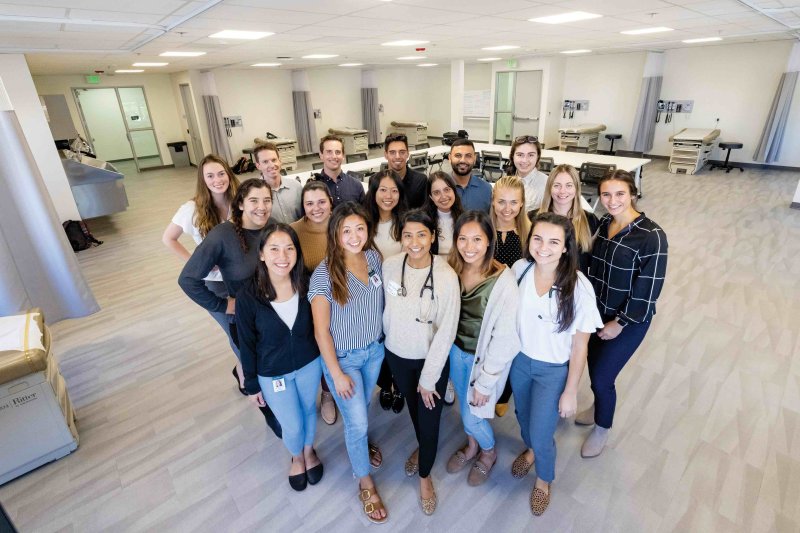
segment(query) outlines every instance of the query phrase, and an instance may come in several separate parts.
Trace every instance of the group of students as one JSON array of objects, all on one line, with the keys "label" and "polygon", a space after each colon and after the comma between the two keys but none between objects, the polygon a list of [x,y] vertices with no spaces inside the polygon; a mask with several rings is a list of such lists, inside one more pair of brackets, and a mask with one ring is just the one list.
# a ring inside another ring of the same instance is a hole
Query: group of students
[{"label": "group of students", "polygon": [[[434,513],[438,500],[430,474],[437,455],[440,418],[449,384],[457,397],[467,442],[446,461],[449,474],[468,469],[467,482],[474,487],[486,481],[497,459],[491,417],[504,415],[512,393],[524,448],[511,466],[512,476],[523,479],[535,466],[536,476],[529,500],[532,513],[540,516],[549,504],[556,459],[555,431],[559,419],[577,415],[576,424],[595,425],[580,450],[583,457],[599,456],[607,441],[616,403],[615,379],[647,334],[666,272],[667,242],[664,230],[636,209],[636,187],[632,174],[618,170],[601,179],[598,193],[607,213],[600,220],[580,206],[580,182],[575,168],[559,164],[548,176],[536,170],[542,148],[535,137],[523,136],[512,143],[509,173],[493,186],[472,173],[476,153],[470,140],[457,140],[449,154],[454,176],[438,170],[427,177],[407,168],[408,146],[404,135],[389,135],[384,146],[389,168],[371,177],[366,195],[360,182],[342,170],[343,142],[330,135],[319,144],[323,170],[304,186],[281,179],[279,153],[274,145],[258,146],[253,153],[262,176],[239,183],[226,162],[211,154],[200,163],[195,198],[181,207],[164,233],[164,243],[187,261],[179,278],[180,287],[222,326],[238,359],[234,373],[242,393],[261,409],[267,423],[290,452],[289,484],[297,491],[321,481],[324,467],[314,447],[318,385],[322,382],[321,414],[327,423],[335,423],[337,406],[343,420],[345,443],[365,515],[371,522],[384,523],[389,517],[370,473],[384,461],[378,446],[368,438],[368,412],[374,389],[381,379],[381,405],[397,408],[398,397],[406,403],[419,446],[404,463],[407,476],[419,476],[420,506],[426,515]],[[595,406],[577,414],[578,385],[587,362]],[[199,244],[192,255],[176,240],[185,231]]]}]

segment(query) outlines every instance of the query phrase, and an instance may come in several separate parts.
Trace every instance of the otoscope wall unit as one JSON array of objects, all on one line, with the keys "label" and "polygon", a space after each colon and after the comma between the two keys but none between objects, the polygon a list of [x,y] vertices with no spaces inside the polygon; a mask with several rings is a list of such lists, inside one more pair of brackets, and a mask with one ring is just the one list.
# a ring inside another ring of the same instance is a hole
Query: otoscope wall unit
[{"label": "otoscope wall unit", "polygon": [[673,113],[692,113],[694,100],[658,100],[656,113],[655,122],[660,122],[662,113],[664,114],[664,123],[672,123]]},{"label": "otoscope wall unit", "polygon": [[564,100],[562,107],[562,118],[568,118],[573,119],[575,111],[588,111],[589,105],[589,100]]}]

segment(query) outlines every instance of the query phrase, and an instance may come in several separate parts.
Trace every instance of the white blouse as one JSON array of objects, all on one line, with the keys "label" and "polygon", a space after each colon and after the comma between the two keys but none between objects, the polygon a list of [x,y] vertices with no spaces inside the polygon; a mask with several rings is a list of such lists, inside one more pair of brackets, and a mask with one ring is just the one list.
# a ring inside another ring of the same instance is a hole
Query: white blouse
[{"label": "white blouse", "polygon": [[438,210],[438,230],[439,228],[438,255],[448,255],[453,245],[454,219],[453,221],[452,211],[446,213]]}]

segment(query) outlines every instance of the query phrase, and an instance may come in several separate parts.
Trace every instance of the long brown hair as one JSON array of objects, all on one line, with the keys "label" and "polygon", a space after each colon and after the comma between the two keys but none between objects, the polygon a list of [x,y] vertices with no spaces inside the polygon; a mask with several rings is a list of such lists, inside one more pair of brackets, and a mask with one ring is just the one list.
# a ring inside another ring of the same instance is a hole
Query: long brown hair
[{"label": "long brown hair", "polygon": [[231,208],[231,222],[233,223],[235,231],[239,239],[240,245],[245,254],[250,250],[244,233],[242,217],[243,217],[243,211],[240,205],[243,204],[244,200],[252,189],[266,188],[270,193],[271,198],[272,192],[268,184],[263,179],[257,178],[251,178],[244,181],[239,187]]},{"label": "long brown hair", "polygon": [[517,171],[516,167],[513,161],[513,157],[515,152],[518,147],[524,144],[532,144],[535,148],[537,155],[537,164],[535,168],[538,168],[538,163],[541,158],[542,147],[537,137],[533,136],[526,135],[515,138],[512,144],[509,153],[509,162],[506,168],[506,173],[513,176],[516,175]]},{"label": "long brown hair", "polygon": [[515,176],[504,176],[496,182],[492,192],[492,201],[490,209],[490,217],[496,229],[496,214],[494,208],[494,200],[499,191],[504,188],[514,190],[519,194],[520,202],[520,210],[515,219],[515,231],[519,237],[520,247],[520,252],[524,253],[525,246],[523,240],[530,228],[530,221],[525,210],[525,195],[524,184],[521,179]]},{"label": "long brown hair", "polygon": [[607,181],[621,181],[627,185],[631,196],[631,204],[633,209],[637,209],[636,202],[638,191],[635,181],[634,175],[630,172],[619,169],[607,174],[598,180],[598,193],[599,195],[602,184]]},{"label": "long brown hair", "polygon": [[397,205],[391,210],[391,226],[390,235],[393,240],[399,243],[401,236],[401,224],[402,216],[407,208],[405,188],[401,179],[392,171],[387,169],[376,173],[370,178],[368,190],[365,197],[364,203],[365,207],[371,218],[373,231],[377,232],[378,225],[380,224],[380,209],[377,204],[376,197],[378,190],[383,179],[391,179],[399,191],[399,197]]},{"label": "long brown hair", "polygon": [[464,213],[456,220],[454,227],[454,243],[448,257],[448,262],[455,272],[460,276],[463,271],[465,263],[463,258],[458,250],[457,241],[461,230],[466,223],[474,222],[478,223],[482,231],[486,236],[488,241],[488,245],[480,271],[482,276],[488,277],[506,267],[494,259],[497,237],[491,220],[488,214],[482,211],[472,210]]},{"label": "long brown hair", "polygon": [[552,187],[555,179],[559,174],[564,173],[568,174],[572,180],[574,185],[575,195],[572,204],[568,213],[568,217],[572,222],[575,232],[575,238],[579,246],[583,252],[589,252],[592,248],[592,236],[587,217],[580,201],[581,195],[581,186],[578,171],[572,165],[566,164],[561,164],[552,169],[547,181],[543,198],[539,213],[549,212],[553,212],[552,191]]},{"label": "long brown hair", "polygon": [[339,240],[339,236],[342,224],[347,217],[353,215],[361,217],[367,226],[367,240],[362,249],[363,251],[372,250],[377,251],[375,247],[371,221],[364,208],[359,204],[353,201],[348,201],[337,206],[333,212],[328,227],[328,245],[326,253],[327,268],[330,276],[333,300],[342,306],[346,304],[349,297],[347,270],[344,253]]},{"label": "long brown hair", "polygon": [[226,202],[231,206],[239,186],[239,181],[226,161],[215,154],[207,154],[198,165],[197,174],[196,191],[193,199],[195,203],[195,213],[193,223],[199,230],[201,237],[205,238],[209,231],[217,225],[225,221],[220,215],[215,205],[210,191],[205,181],[204,174],[204,165],[211,163],[221,164],[229,179],[229,186],[225,193]]},{"label": "long brown hair", "polygon": [[526,243],[526,248],[524,256],[529,262],[534,262],[530,250],[530,241],[537,223],[547,223],[561,227],[565,234],[564,245],[567,251],[559,257],[554,284],[557,294],[557,304],[558,309],[557,316],[558,332],[564,332],[570,327],[575,317],[575,308],[574,295],[578,278],[578,246],[575,238],[573,225],[569,219],[561,215],[548,212],[538,213],[534,219]]},{"label": "long brown hair", "polygon": [[[269,238],[276,233],[283,233],[289,236],[296,250],[296,262],[289,275],[293,290],[298,294],[299,298],[305,298],[307,291],[307,284],[308,280],[305,274],[302,251],[298,236],[294,229],[284,223],[276,223],[267,226],[259,241],[259,249],[262,253]],[[255,275],[255,283],[257,296],[263,303],[275,301],[277,294],[270,278],[269,272],[263,260],[259,260]]]}]

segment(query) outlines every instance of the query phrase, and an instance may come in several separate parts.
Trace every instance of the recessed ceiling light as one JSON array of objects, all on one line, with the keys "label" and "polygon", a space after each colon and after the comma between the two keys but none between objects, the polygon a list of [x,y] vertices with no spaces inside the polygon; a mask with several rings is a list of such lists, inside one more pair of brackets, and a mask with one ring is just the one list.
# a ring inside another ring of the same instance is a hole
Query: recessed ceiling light
[{"label": "recessed ceiling light", "polygon": [[709,42],[720,41],[723,39],[720,37],[709,37],[707,38],[698,38],[685,40],[681,41],[688,44]]},{"label": "recessed ceiling light", "polygon": [[251,40],[255,40],[274,35],[274,33],[270,32],[243,31],[235,30],[224,30],[208,36],[209,38],[220,39],[232,39]]},{"label": "recessed ceiling light", "polygon": [[362,63],[346,63],[338,65],[341,67],[352,67],[361,66],[364,64]]},{"label": "recessed ceiling light", "polygon": [[426,59],[426,56],[402,56],[404,57],[399,57],[396,59],[401,60],[415,60]]},{"label": "recessed ceiling light", "polygon": [[275,67],[280,66],[283,64],[281,63],[273,62],[275,63],[259,63],[253,64],[250,66],[257,67]]},{"label": "recessed ceiling light", "polygon": [[506,50],[517,49],[521,47],[514,45],[499,45],[497,46],[486,47],[482,48],[482,50],[493,51],[497,51]]},{"label": "recessed ceiling light", "polygon": [[588,49],[577,49],[575,50],[570,50],[560,52],[563,54],[576,54],[589,53],[592,51]]},{"label": "recessed ceiling light", "polygon": [[429,43],[431,41],[421,40],[399,40],[395,41],[386,42],[381,44],[383,46],[411,46],[425,44]]},{"label": "recessed ceiling light", "polygon": [[138,63],[133,63],[132,66],[137,67],[159,67],[168,65],[170,63],[164,62],[136,62]]},{"label": "recessed ceiling light", "polygon": [[558,24],[598,18],[602,17],[602,15],[579,11],[569,12],[556,15],[542,17],[529,19],[529,21],[533,22],[551,24]]},{"label": "recessed ceiling light", "polygon": [[140,73],[145,71],[142,69],[121,69],[119,70],[115,70],[115,73]]},{"label": "recessed ceiling light", "polygon": [[673,28],[663,27],[651,27],[649,28],[645,28],[633,30],[628,30],[620,32],[621,34],[632,35],[636,35],[653,33],[673,31]]},{"label": "recessed ceiling light", "polygon": [[416,65],[419,67],[430,67],[437,66],[437,64],[435,63],[423,63]]},{"label": "recessed ceiling light", "polygon": [[170,51],[159,54],[159,56],[166,57],[196,57],[201,56],[206,54],[206,52],[177,51]]},{"label": "recessed ceiling light", "polygon": [[302,56],[303,59],[327,59],[331,58],[338,57],[338,54],[312,54],[308,55]]},{"label": "recessed ceiling light", "polygon": [[503,59],[499,57],[489,57],[487,58],[478,58],[477,61],[486,62],[490,62],[495,61]]}]

